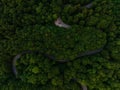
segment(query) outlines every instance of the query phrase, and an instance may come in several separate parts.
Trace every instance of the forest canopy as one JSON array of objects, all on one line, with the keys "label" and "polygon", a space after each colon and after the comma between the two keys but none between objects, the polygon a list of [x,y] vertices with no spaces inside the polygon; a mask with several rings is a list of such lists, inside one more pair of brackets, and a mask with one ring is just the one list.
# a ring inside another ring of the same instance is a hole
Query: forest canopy
[{"label": "forest canopy", "polygon": [[[114,5],[113,0],[1,0],[0,3],[0,64],[0,90],[49,90],[80,90],[80,85],[84,85],[87,86],[88,90],[120,90],[120,27],[117,14],[114,13],[114,9],[117,8],[118,3]],[[50,60],[42,55],[43,54],[35,53],[26,54],[20,57],[15,64],[19,75],[18,75],[17,79],[14,75],[12,70],[13,60],[14,56],[26,50],[41,51],[39,52],[45,53],[51,56],[55,57],[55,60]],[[72,27],[68,29],[59,27],[54,24],[54,22],[59,16],[63,21]],[[93,51],[102,48],[102,51],[96,54],[75,59],[79,54],[89,51]],[[62,59],[69,60],[71,62],[63,63],[59,63],[55,61]],[[85,7],[92,2],[92,6],[89,8]],[[79,84],[75,83],[73,79],[77,79],[78,83]]]}]

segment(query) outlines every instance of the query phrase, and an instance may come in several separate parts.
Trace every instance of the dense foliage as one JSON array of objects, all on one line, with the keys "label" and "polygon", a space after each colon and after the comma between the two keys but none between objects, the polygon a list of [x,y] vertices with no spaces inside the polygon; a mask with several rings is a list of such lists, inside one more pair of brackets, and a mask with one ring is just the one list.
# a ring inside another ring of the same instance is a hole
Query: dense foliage
[{"label": "dense foliage", "polygon": [[[89,90],[120,90],[120,29],[119,22],[115,20],[117,20],[117,15],[114,15],[112,10],[114,9],[112,2],[109,0],[94,0],[92,8],[84,8],[85,5],[91,2],[91,0],[1,0],[0,3],[0,19],[0,90],[49,90],[80,90],[79,85],[71,80],[74,78],[76,78],[80,84],[87,85]],[[16,79],[12,73],[12,63],[13,57],[24,50],[35,50],[46,53],[50,55],[55,57],[56,60],[61,59],[68,59],[73,61],[62,64],[55,61],[52,61],[42,55],[38,53],[37,54],[33,53],[24,55],[17,61],[16,66],[19,74]],[[97,54],[90,56],[83,57],[76,60],[73,60],[78,54],[84,52],[98,49],[104,46],[103,51]],[[61,28],[54,25],[54,21],[60,16],[64,22],[71,25],[70,29]]]}]

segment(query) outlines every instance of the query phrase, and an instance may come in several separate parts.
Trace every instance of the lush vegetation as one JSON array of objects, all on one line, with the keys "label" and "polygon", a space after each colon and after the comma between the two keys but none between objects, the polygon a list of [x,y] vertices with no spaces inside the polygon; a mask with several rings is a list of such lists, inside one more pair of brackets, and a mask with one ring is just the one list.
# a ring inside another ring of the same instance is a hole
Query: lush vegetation
[{"label": "lush vegetation", "polygon": [[[87,85],[89,90],[120,90],[120,29],[119,22],[115,20],[117,20],[117,15],[114,15],[113,10],[114,9],[113,4],[110,0],[94,0],[92,8],[85,8],[84,6],[92,0],[1,0],[0,3],[0,19],[0,90],[49,90],[80,90],[78,85],[71,79],[76,78],[80,84]],[[25,50],[36,50],[54,56],[56,60],[61,59],[67,59],[72,60],[72,62],[64,63],[59,63],[55,61],[52,61],[42,55],[38,53],[37,54],[33,53],[24,55],[17,61],[16,66],[19,74],[17,79],[13,74],[11,67],[12,67],[12,63],[13,57]],[[92,50],[98,49],[104,46],[105,44],[103,51],[97,54],[90,56],[83,57],[76,60],[73,59],[80,53]],[[70,29],[61,28],[54,25],[54,21],[60,16],[64,22],[71,25]]]}]

